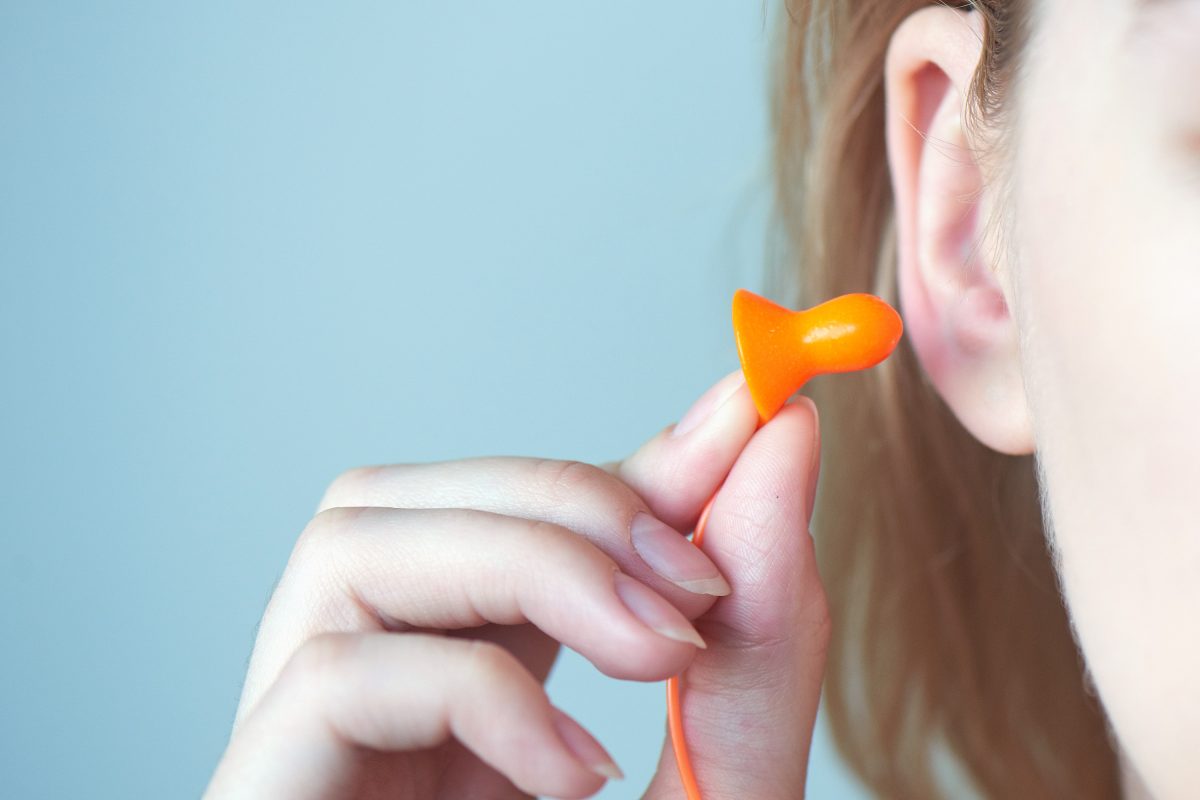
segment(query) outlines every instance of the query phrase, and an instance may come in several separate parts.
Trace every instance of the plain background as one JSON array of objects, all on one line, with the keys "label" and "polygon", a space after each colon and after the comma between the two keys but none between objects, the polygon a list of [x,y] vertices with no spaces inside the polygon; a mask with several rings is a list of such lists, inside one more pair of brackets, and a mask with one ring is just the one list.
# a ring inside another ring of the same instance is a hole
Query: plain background
[{"label": "plain background", "polygon": [[[0,12],[0,482],[4,510],[0,544],[0,602],[4,656],[0,664],[0,790],[6,797],[198,797],[223,749],[259,618],[291,548],[329,480],[351,465],[495,454],[539,455],[599,462],[623,456],[681,414],[707,385],[738,365],[728,320],[728,300],[739,285],[761,291],[770,193],[766,93],[768,35],[778,9],[754,3],[164,3],[4,3]],[[599,735],[629,776],[598,797],[635,798],[650,778],[664,731],[663,684],[617,683],[565,651],[549,683],[551,697]],[[862,797],[819,731],[810,773],[810,798]]]}]

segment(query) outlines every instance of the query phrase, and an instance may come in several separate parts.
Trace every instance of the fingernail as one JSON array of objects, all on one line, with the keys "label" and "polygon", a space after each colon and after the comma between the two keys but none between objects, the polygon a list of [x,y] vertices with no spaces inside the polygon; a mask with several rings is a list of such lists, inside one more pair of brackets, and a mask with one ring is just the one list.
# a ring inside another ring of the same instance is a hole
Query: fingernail
[{"label": "fingernail", "polygon": [[671,603],[651,589],[633,578],[617,570],[614,574],[615,589],[618,596],[632,614],[657,633],[677,641],[689,643],[701,648],[706,648],[706,644],[692,625]]},{"label": "fingernail", "polygon": [[632,518],[631,537],[634,549],[642,559],[654,572],[684,589],[695,593],[722,596],[730,594],[731,589],[715,564],[698,548],[677,531],[646,512],[640,511]]},{"label": "fingernail", "polygon": [[694,429],[711,416],[746,382],[741,368],[728,374],[707,390],[688,410],[672,430],[671,437],[681,436]]},{"label": "fingernail", "polygon": [[806,498],[806,508],[810,525],[814,509],[820,464],[820,431],[819,416],[815,402],[807,396],[800,395],[792,402],[799,403],[805,403],[811,407],[814,421],[813,432]]},{"label": "fingernail", "polygon": [[578,723],[558,708],[552,707],[554,725],[559,737],[570,751],[590,770],[608,779],[624,779],[623,773],[609,754],[591,734]]}]

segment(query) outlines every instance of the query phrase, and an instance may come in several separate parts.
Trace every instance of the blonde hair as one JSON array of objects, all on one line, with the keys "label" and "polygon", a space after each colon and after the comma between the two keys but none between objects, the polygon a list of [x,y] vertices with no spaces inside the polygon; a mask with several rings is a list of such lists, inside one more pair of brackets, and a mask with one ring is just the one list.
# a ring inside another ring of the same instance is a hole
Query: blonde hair
[{"label": "blonde hair", "polygon": [[[834,624],[824,701],[835,742],[850,766],[873,791],[888,798],[931,798],[945,795],[938,755],[948,755],[979,792],[988,797],[1120,797],[1118,765],[1099,703],[1089,689],[1045,539],[1034,456],[1003,455],[984,446],[962,427],[924,374],[905,336],[889,359],[869,371],[814,379],[804,389],[821,411],[823,462],[813,528]],[[891,35],[904,18],[928,0],[785,0],[775,38],[771,102],[778,244],[771,291],[799,309],[847,292],[870,291],[897,306],[895,229],[884,135],[884,58]],[[1010,97],[1030,15],[1026,0],[980,0],[967,6],[984,16],[983,52],[966,99],[973,125],[996,132],[995,153],[1003,164],[1004,131],[1013,126]]]}]

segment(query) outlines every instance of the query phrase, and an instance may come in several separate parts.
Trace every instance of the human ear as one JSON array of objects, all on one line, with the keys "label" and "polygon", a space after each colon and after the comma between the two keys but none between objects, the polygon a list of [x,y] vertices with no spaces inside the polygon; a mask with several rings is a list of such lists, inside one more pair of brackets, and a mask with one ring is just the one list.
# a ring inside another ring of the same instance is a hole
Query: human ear
[{"label": "human ear", "polygon": [[1032,453],[1034,441],[1024,388],[1016,322],[1010,313],[1012,293],[1002,252],[993,252],[984,226],[994,193],[976,156],[981,146],[963,126],[966,93],[982,50],[982,23],[979,13],[932,4],[908,15],[891,37],[885,63],[886,143],[895,201],[899,299],[906,332],[925,373],[962,425],[983,444],[997,451],[1015,455]]}]

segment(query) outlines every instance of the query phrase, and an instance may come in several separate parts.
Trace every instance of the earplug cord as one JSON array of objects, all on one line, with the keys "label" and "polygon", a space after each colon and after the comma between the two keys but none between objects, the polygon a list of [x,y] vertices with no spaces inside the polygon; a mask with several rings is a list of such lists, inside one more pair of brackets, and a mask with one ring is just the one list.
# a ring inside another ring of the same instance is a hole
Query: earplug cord
[{"label": "earplug cord", "polygon": [[[701,800],[701,796],[688,753],[683,728],[680,690],[683,673],[667,678],[667,699],[668,723],[674,754],[687,800]],[[702,545],[705,527],[711,509],[719,491],[719,488],[706,504],[700,516],[691,542],[698,548]]]}]

